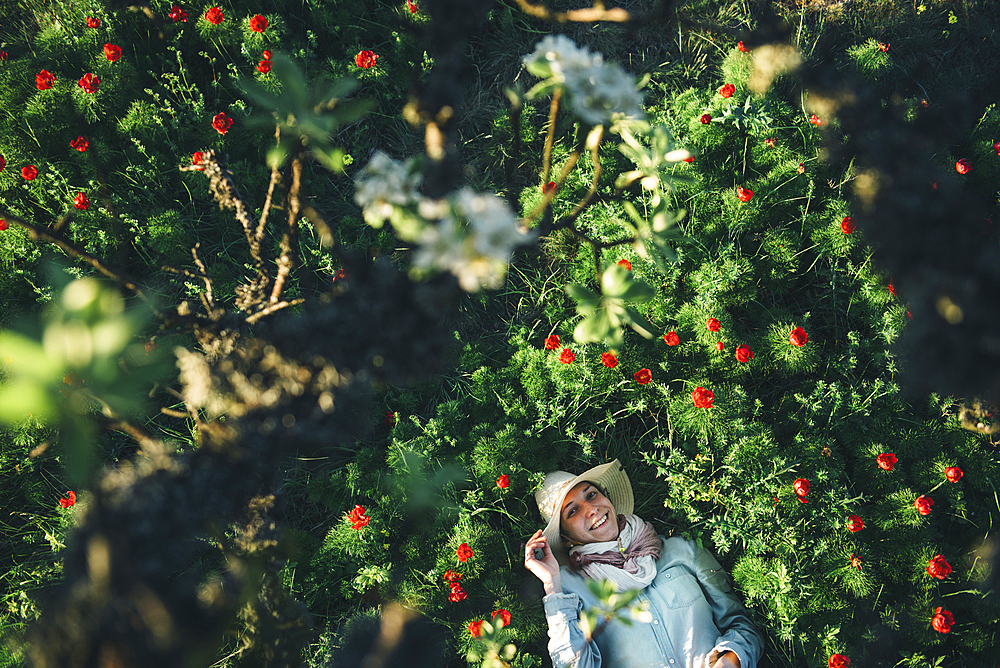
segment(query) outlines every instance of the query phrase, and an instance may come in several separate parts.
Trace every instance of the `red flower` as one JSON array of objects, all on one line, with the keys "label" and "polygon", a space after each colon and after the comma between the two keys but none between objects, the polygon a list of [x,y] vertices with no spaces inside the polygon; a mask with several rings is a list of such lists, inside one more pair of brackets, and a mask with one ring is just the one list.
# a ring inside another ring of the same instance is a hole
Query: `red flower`
[{"label": "red flower", "polygon": [[394,411],[387,411],[383,418],[383,423],[390,428],[394,427],[396,423],[396,416]]},{"label": "red flower", "polygon": [[407,7],[410,13],[417,13],[419,9],[419,5],[411,0],[407,0]]},{"label": "red flower", "polygon": [[682,160],[686,163],[692,163],[695,161],[695,157],[694,156],[690,156]]},{"label": "red flower", "polygon": [[955,622],[952,613],[942,607],[937,607],[932,618],[932,626],[934,630],[940,633],[949,633]]},{"label": "red flower", "polygon": [[997,142],[993,144],[993,148],[998,156],[1000,156],[1000,141]]},{"label": "red flower", "polygon": [[958,160],[955,165],[955,168],[958,174],[963,175],[968,173],[972,168],[971,164],[968,160],[963,158]]},{"label": "red flower", "polygon": [[925,516],[930,514],[934,503],[933,499],[924,495],[922,495],[914,500],[914,506],[920,515],[925,515]]},{"label": "red flower", "polygon": [[38,169],[33,165],[27,165],[21,169],[21,174],[24,179],[29,181],[33,180],[37,177],[38,173]]},{"label": "red flower", "polygon": [[[552,191],[556,189],[556,183],[552,181],[548,181],[542,188],[543,194],[547,194]],[[360,53],[359,56],[360,58]]]},{"label": "red flower", "polygon": [[559,358],[559,362],[566,364],[572,364],[575,360],[575,353],[568,348],[564,348],[561,352]]},{"label": "red flower", "polygon": [[122,56],[122,51],[120,47],[110,43],[106,43],[103,48],[103,52],[106,59],[111,62],[117,61]]},{"label": "red flower", "polygon": [[144,347],[147,355],[157,348],[157,343],[151,339],[144,342]]},{"label": "red flower", "polygon": [[963,477],[963,471],[959,467],[956,466],[952,467],[947,467],[945,470],[945,475],[947,480],[952,483],[955,483]]},{"label": "red flower", "polygon": [[456,550],[458,559],[464,563],[474,555],[473,550],[469,547],[467,543],[463,542]]},{"label": "red flower", "polygon": [[93,17],[86,17],[86,26],[89,28],[95,29],[100,26],[101,21],[97,18]]},{"label": "red flower", "polygon": [[272,61],[269,59],[262,59],[256,67],[257,71],[261,73],[266,74],[270,72],[272,68]]},{"label": "red flower", "polygon": [[53,87],[55,80],[54,76],[46,70],[43,69],[37,74],[35,80],[37,90],[45,90]]},{"label": "red flower", "polygon": [[847,656],[840,654],[832,654],[828,660],[828,668],[846,668],[850,665],[851,661]]},{"label": "red flower", "polygon": [[272,59],[272,51],[268,49],[263,51],[262,54],[263,59],[268,60]]},{"label": "red flower", "polygon": [[456,603],[466,599],[467,598],[467,594],[463,588],[457,583],[452,583],[451,587],[451,591],[448,597],[450,602]]},{"label": "red flower", "polygon": [[861,530],[865,527],[864,521],[859,516],[855,515],[850,515],[848,518],[847,528],[850,532],[855,533]]},{"label": "red flower", "polygon": [[720,341],[716,343],[716,347],[717,351],[723,351],[725,346],[723,342]]},{"label": "red flower", "polygon": [[734,94],[735,90],[735,86],[731,83],[728,83],[719,89],[718,93],[724,98],[730,98]]},{"label": "red flower", "polygon": [[341,280],[346,278],[346,271],[342,268],[338,268],[333,274],[331,279],[331,283],[335,283],[336,281]]},{"label": "red flower", "polygon": [[735,353],[735,357],[739,362],[744,363],[748,362],[750,360],[754,358],[754,354],[749,347],[743,344],[736,348]]},{"label": "red flower", "polygon": [[199,151],[193,153],[191,163],[194,165],[199,166],[202,164],[203,156],[203,152]]},{"label": "red flower", "polygon": [[70,146],[80,152],[85,152],[89,147],[89,141],[82,136],[78,136],[78,138],[70,142]]},{"label": "red flower", "polygon": [[695,407],[700,408],[712,408],[714,396],[711,390],[709,390],[703,387],[696,387],[692,393],[692,397]]},{"label": "red flower", "polygon": [[626,259],[620,259],[617,264],[624,267],[627,271],[631,271],[632,270],[632,266],[630,262]]},{"label": "red flower", "polygon": [[175,22],[188,22],[188,14],[184,11],[177,5],[173,5],[170,12],[168,16]]},{"label": "red flower", "polygon": [[227,117],[224,112],[221,112],[214,116],[212,122],[213,128],[220,134],[224,135],[229,130],[233,123],[233,119]]},{"label": "red flower", "polygon": [[78,86],[83,89],[86,93],[91,94],[96,93],[99,87],[100,82],[100,78],[92,73],[87,73],[78,80]]},{"label": "red flower", "polygon": [[503,474],[497,479],[496,484],[498,488],[503,489],[507,489],[509,486],[509,477],[507,474]]},{"label": "red flower", "polygon": [[752,198],[754,194],[752,190],[741,187],[737,187],[737,193],[738,199],[742,202],[749,202]]},{"label": "red flower", "polygon": [[817,126],[821,125],[823,121],[820,119],[814,114],[812,114],[809,120],[809,122],[816,126]]},{"label": "red flower", "polygon": [[462,577],[462,574],[451,570],[446,570],[446,571],[443,577],[444,580],[450,583],[456,583],[460,581]]},{"label": "red flower", "polygon": [[647,368],[643,368],[633,374],[634,380],[640,385],[644,385],[650,382],[652,378],[651,371]]},{"label": "red flower", "polygon": [[907,318],[911,320],[913,319],[913,316],[911,310],[908,308],[905,315],[906,315]]},{"label": "red flower", "polygon": [[810,483],[807,479],[799,478],[793,482],[793,488],[800,502],[804,503],[808,503],[807,496],[810,489]]},{"label": "red flower", "polygon": [[713,317],[708,319],[706,323],[706,327],[709,331],[714,332],[718,332],[720,329],[720,321]]},{"label": "red flower", "polygon": [[765,144],[773,149],[776,145],[776,138],[772,137],[770,137],[765,139]]},{"label": "red flower", "polygon": [[347,518],[352,524],[352,529],[359,530],[368,525],[370,521],[370,517],[366,516],[366,509],[360,505],[356,505],[353,510],[348,513]]},{"label": "red flower", "polygon": [[501,627],[510,625],[511,621],[511,614],[508,610],[504,609],[498,609],[491,614],[491,621],[495,621],[499,616],[500,625]]},{"label": "red flower", "polygon": [[711,123],[712,119],[711,115],[707,113],[705,113],[699,119],[702,124],[707,124]]},{"label": "red flower", "polygon": [[9,227],[4,219],[0,218],[0,231],[5,231]]},{"label": "red flower", "polygon": [[71,507],[75,504],[77,499],[74,491],[68,491],[66,497],[60,498],[59,501],[59,505],[63,508],[67,508]]},{"label": "red flower", "polygon": [[264,16],[257,14],[249,20],[249,27],[251,31],[259,33],[263,32],[268,26],[268,20]]},{"label": "red flower", "polygon": [[678,345],[680,341],[678,335],[676,331],[671,331],[666,333],[663,337],[665,344],[672,347]]},{"label": "red flower", "polygon": [[2,172],[6,165],[6,162],[2,155],[1,157],[0,155],[0,172],[1,170]]},{"label": "red flower", "polygon": [[926,569],[928,574],[932,577],[943,580],[952,572],[952,568],[943,555],[938,554],[930,560]]},{"label": "red flower", "polygon": [[617,366],[618,362],[617,358],[614,353],[610,352],[605,352],[601,354],[601,361],[604,366],[608,368],[614,368]]},{"label": "red flower", "polygon": [[898,460],[896,456],[892,453],[881,453],[876,458],[876,462],[878,467],[886,471],[892,471],[894,466]]},{"label": "red flower", "polygon": [[204,15],[205,20],[214,25],[220,24],[224,19],[224,15],[222,10],[220,7],[216,6],[207,10]]},{"label": "red flower", "polygon": [[806,169],[804,165],[804,163],[799,163],[799,164],[796,170],[798,175],[799,174],[803,174],[804,173]]},{"label": "red flower", "polygon": [[469,631],[472,637],[476,638],[480,637],[482,624],[485,622],[481,619],[470,622],[468,626]]},{"label": "red flower", "polygon": [[850,216],[847,216],[842,219],[841,224],[841,229],[844,234],[849,234],[853,233],[856,229],[856,224]]},{"label": "red flower", "polygon": [[362,50],[356,55],[355,62],[358,67],[366,69],[373,67],[376,63],[379,57],[372,50]]},{"label": "red flower", "polygon": [[557,349],[560,345],[561,341],[560,336],[554,334],[548,336],[545,340],[545,346],[546,350],[552,351]]},{"label": "red flower", "polygon": [[82,191],[74,198],[73,203],[74,207],[79,210],[86,210],[90,207],[90,202],[86,195]]},{"label": "red flower", "polygon": [[745,45],[743,41],[739,41],[737,45],[738,50],[743,53],[747,52],[747,48]]},{"label": "red flower", "polygon": [[852,553],[849,557],[849,562],[851,567],[856,568],[859,572],[862,571],[862,564],[861,560]]},{"label": "red flower", "polygon": [[808,342],[808,335],[802,327],[796,327],[789,333],[789,343],[798,347],[802,347]]},{"label": "red flower", "polygon": [[0,48],[0,61],[6,61],[8,58],[8,53]]}]

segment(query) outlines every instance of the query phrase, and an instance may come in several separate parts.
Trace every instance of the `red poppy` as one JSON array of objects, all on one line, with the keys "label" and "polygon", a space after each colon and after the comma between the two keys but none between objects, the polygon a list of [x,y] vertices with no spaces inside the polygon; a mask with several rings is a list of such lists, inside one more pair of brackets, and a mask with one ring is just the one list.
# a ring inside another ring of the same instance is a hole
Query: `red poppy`
[{"label": "red poppy", "polygon": [[448,598],[450,602],[456,603],[466,599],[467,598],[467,594],[463,588],[456,583],[452,583],[450,593]]},{"label": "red poppy", "polygon": [[705,113],[699,119],[702,124],[707,124],[711,123],[712,119],[711,115],[707,113]]},{"label": "red poppy", "polygon": [[352,524],[352,529],[359,530],[368,525],[370,521],[370,517],[366,516],[366,509],[360,505],[356,505],[353,510],[348,513],[347,518]]},{"label": "red poppy", "polygon": [[73,202],[74,207],[79,210],[87,210],[90,205],[90,201],[84,193],[80,191],[74,199]]},{"label": "red poppy", "polygon": [[802,347],[808,342],[808,335],[802,327],[796,327],[789,333],[789,343],[798,347]]},{"label": "red poppy", "polygon": [[711,390],[709,390],[703,387],[696,387],[692,393],[692,397],[695,407],[700,408],[713,408],[713,403],[714,395]]},{"label": "red poppy", "polygon": [[4,61],[8,60],[8,53],[0,48],[0,61]]},{"label": "red poppy", "polygon": [[564,348],[561,352],[559,358],[559,362],[566,364],[572,364],[575,360],[575,353],[568,348]]},{"label": "red poppy", "polygon": [[723,342],[720,341],[716,343],[716,347],[717,351],[723,351],[725,346]]},{"label": "red poppy", "polygon": [[2,172],[6,165],[6,162],[2,155],[1,157],[0,155],[0,172],[1,170]]},{"label": "red poppy", "polygon": [[30,181],[35,179],[38,175],[38,169],[33,165],[27,165],[21,169],[21,174],[24,179]]},{"label": "red poppy", "polygon": [[650,382],[652,378],[651,371],[647,368],[643,368],[633,374],[634,380],[640,385],[644,385]]},{"label": "red poppy", "polygon": [[993,144],[993,148],[998,156],[1000,156],[1000,141],[997,142]]},{"label": "red poppy", "polygon": [[188,22],[188,14],[184,11],[177,5],[173,5],[170,12],[168,16],[175,22]]},{"label": "red poppy", "polygon": [[850,664],[851,660],[847,656],[840,654],[832,654],[828,660],[828,668],[847,668]]},{"label": "red poppy", "polygon": [[509,626],[511,622],[511,614],[508,610],[504,609],[498,609],[491,614],[491,621],[495,621],[499,617],[500,627]]},{"label": "red poppy", "polygon": [[473,557],[474,553],[467,543],[463,542],[456,550],[457,556],[460,561],[464,563],[469,559]]},{"label": "red poppy", "polygon": [[496,484],[498,488],[503,489],[507,489],[510,483],[509,481],[509,477],[507,474],[503,474],[497,479]]},{"label": "red poppy", "polygon": [[886,471],[892,471],[894,466],[898,460],[896,456],[892,453],[881,453],[876,458],[876,462],[878,467]]},{"label": "red poppy", "polygon": [[78,136],[78,138],[70,142],[70,146],[80,152],[85,152],[89,147],[89,141],[82,136]]},{"label": "red poppy", "polygon": [[683,159],[683,162],[688,163],[693,163],[695,159],[695,157],[694,156],[690,156],[688,157]]},{"label": "red poppy", "polygon": [[952,572],[952,568],[943,555],[938,554],[929,561],[926,571],[932,577],[943,580]]},{"label": "red poppy", "polygon": [[876,42],[876,47],[879,51],[884,53],[889,51],[890,47],[889,43]]},{"label": "red poppy", "polygon": [[203,156],[203,152],[199,151],[193,153],[191,163],[193,165],[199,166],[202,164]]},{"label": "red poppy", "polygon": [[35,80],[37,90],[45,90],[53,87],[55,80],[54,76],[46,70],[43,69],[37,74]]},{"label": "red poppy", "polygon": [[915,499],[914,506],[920,515],[928,515],[932,512],[932,508],[934,503],[933,499],[925,495],[921,495]]},{"label": "red poppy", "polygon": [[747,52],[747,48],[745,45],[743,41],[739,41],[737,45],[738,50],[743,53]]},{"label": "red poppy", "polygon": [[730,98],[734,94],[735,90],[735,85],[731,83],[728,83],[719,89],[718,93],[724,98]]},{"label": "red poppy", "polygon": [[963,158],[958,160],[955,165],[956,172],[962,175],[967,174],[971,170],[972,166],[968,160]]},{"label": "red poppy", "polygon": [[618,365],[618,360],[614,353],[610,352],[605,352],[601,354],[601,361],[604,366],[608,368],[614,368]]},{"label": "red poppy", "polygon": [[772,137],[770,137],[765,139],[765,144],[773,149],[776,145],[776,138]]},{"label": "red poppy", "polygon": [[810,117],[809,122],[816,126],[817,126],[821,125],[823,121],[820,119],[814,114],[813,113]]},{"label": "red poppy", "polygon": [[443,577],[444,580],[450,583],[455,583],[460,581],[462,577],[462,574],[451,570],[446,570],[446,571]]},{"label": "red poppy", "polygon": [[851,567],[856,568],[859,572],[862,571],[862,564],[861,560],[852,553],[849,556],[849,562]]},{"label": "red poppy", "polygon": [[78,80],[78,86],[84,90],[87,94],[93,94],[97,92],[100,82],[100,78],[92,73],[87,73]]},{"label": "red poppy", "polygon": [[945,470],[945,475],[947,480],[952,483],[955,483],[963,477],[963,471],[959,467],[956,466],[952,467],[947,467]]},{"label": "red poppy", "polygon": [[251,31],[259,33],[263,32],[268,26],[268,20],[264,16],[257,14],[249,20],[249,27]]},{"label": "red poppy", "polygon": [[559,335],[554,334],[548,336],[545,340],[545,346],[546,350],[556,350],[561,345],[561,340]]},{"label": "red poppy", "polygon": [[417,13],[419,9],[419,5],[411,0],[407,0],[407,7],[410,13]]},{"label": "red poppy", "polygon": [[480,619],[469,623],[468,628],[471,636],[475,638],[480,637],[482,624],[484,623],[484,620]]},{"label": "red poppy", "polygon": [[151,339],[144,342],[144,347],[147,355],[157,348],[157,343]]},{"label": "red poppy", "polygon": [[808,495],[810,488],[810,481],[804,478],[798,478],[793,483],[793,488],[800,502],[804,503],[808,503],[807,495]]},{"label": "red poppy", "polygon": [[218,5],[207,10],[204,15],[205,20],[214,25],[219,25],[224,19],[224,15],[222,9]]},{"label": "red poppy", "polygon": [[842,219],[841,224],[841,229],[844,234],[849,234],[853,233],[856,229],[856,224],[850,216],[847,216]]},{"label": "red poppy", "polygon": [[103,52],[106,59],[111,62],[117,61],[122,56],[122,49],[118,46],[110,43],[106,43],[103,48]]},{"label": "red poppy", "polygon": [[372,68],[380,57],[370,50],[362,50],[356,55],[355,62],[358,67],[365,69]]},{"label": "red poppy", "polygon": [[68,491],[65,497],[59,498],[59,505],[63,508],[67,508],[71,507],[75,504],[77,499],[76,495],[74,491]]},{"label": "red poppy", "polygon": [[750,348],[744,344],[742,344],[736,348],[735,353],[735,357],[739,362],[744,363],[748,362],[750,360],[754,358],[754,354]]},{"label": "red poppy", "polygon": [[233,123],[233,119],[227,117],[224,112],[221,112],[214,116],[212,122],[212,127],[220,134],[224,135],[229,130]]},{"label": "red poppy", "polygon": [[86,17],[86,26],[89,28],[95,29],[100,26],[101,21],[97,18],[93,17]]},{"label": "red poppy", "polygon": [[552,191],[556,189],[556,182],[550,181],[543,185],[542,190],[543,194],[547,194]]},{"label": "red poppy", "polygon": [[804,163],[799,163],[799,164],[796,170],[797,174],[802,174],[805,172],[805,168]]},{"label": "red poppy", "polygon": [[911,320],[913,319],[913,316],[911,310],[908,308],[905,315],[906,315],[907,318]]},{"label": "red poppy", "polygon": [[706,323],[706,327],[709,331],[714,332],[718,332],[721,326],[719,320],[713,317],[708,319]]},{"label": "red poppy", "polygon": [[620,259],[617,264],[624,267],[627,271],[631,271],[632,270],[632,266],[630,262],[626,259]]},{"label": "red poppy", "polygon": [[741,187],[737,187],[737,193],[738,199],[742,202],[749,202],[752,198],[754,194],[752,190]]},{"label": "red poppy", "polygon": [[396,423],[396,416],[394,411],[387,411],[383,418],[383,424],[390,428],[394,427]]},{"label": "red poppy", "polygon": [[942,607],[937,607],[932,618],[932,626],[934,630],[940,633],[949,633],[955,622],[952,613]]},{"label": "red poppy", "polygon": [[268,49],[263,51],[262,54],[263,59],[268,60],[272,59],[272,51]]},{"label": "red poppy", "polygon": [[5,231],[9,227],[4,219],[0,218],[0,231]]},{"label": "red poppy", "polygon": [[331,279],[331,283],[335,283],[336,281],[341,280],[346,278],[346,271],[342,268],[338,268],[333,274]]},{"label": "red poppy", "polygon": [[859,516],[855,515],[850,515],[848,518],[847,528],[850,532],[855,533],[861,530],[865,527],[865,523]]},{"label": "red poppy", "polygon": [[667,346],[675,346],[679,344],[679,336],[676,331],[671,331],[666,333],[663,338]]},{"label": "red poppy", "polygon": [[266,74],[270,72],[272,68],[272,61],[269,59],[263,59],[258,63],[256,67],[257,71],[263,74]]}]

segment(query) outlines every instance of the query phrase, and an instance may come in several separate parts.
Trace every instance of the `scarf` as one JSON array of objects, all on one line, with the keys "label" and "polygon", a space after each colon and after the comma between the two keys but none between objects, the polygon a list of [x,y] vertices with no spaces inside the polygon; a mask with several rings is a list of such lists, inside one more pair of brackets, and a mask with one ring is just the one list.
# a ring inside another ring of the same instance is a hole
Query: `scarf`
[{"label": "scarf", "polygon": [[575,546],[570,549],[570,567],[588,577],[597,580],[610,580],[618,591],[642,589],[649,585],[657,574],[656,561],[659,557],[662,543],[653,526],[635,515],[617,515],[620,534],[616,541],[589,543]]}]

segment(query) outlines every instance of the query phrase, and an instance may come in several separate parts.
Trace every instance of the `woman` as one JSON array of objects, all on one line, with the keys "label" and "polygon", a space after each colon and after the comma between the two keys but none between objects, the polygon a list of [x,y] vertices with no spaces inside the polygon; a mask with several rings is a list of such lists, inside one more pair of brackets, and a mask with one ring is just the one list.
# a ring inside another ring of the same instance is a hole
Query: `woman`
[{"label": "woman", "polygon": [[[658,536],[652,526],[632,514],[634,502],[630,480],[617,460],[575,476],[562,470],[549,473],[534,497],[547,526],[533,535],[525,545],[525,567],[542,581],[550,641],[548,647],[554,665],[578,668],[755,668],[762,651],[762,640],[716,559],[707,551],[682,538]],[[627,625],[613,619],[588,643],[578,623],[581,609],[598,604],[586,585],[587,579],[610,580],[619,591],[641,589],[637,601],[646,605],[652,621]]]}]

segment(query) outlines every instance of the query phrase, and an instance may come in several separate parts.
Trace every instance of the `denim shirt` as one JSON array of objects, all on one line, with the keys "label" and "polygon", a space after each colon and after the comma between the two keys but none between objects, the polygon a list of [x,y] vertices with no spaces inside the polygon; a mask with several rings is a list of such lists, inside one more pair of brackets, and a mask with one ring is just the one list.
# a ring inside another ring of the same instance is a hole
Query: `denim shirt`
[{"label": "denim shirt", "polygon": [[653,621],[647,623],[634,621],[630,627],[614,619],[587,644],[577,622],[583,606],[592,607],[598,602],[587,587],[587,578],[565,567],[561,568],[562,593],[553,593],[542,598],[549,629],[549,652],[555,667],[595,668],[704,668],[711,665],[722,652],[733,651],[739,657],[741,668],[755,668],[762,652],[763,641],[734,592],[726,574],[711,553],[680,537],[662,539],[663,547],[657,566],[657,575],[638,597],[636,602],[645,602]]}]

